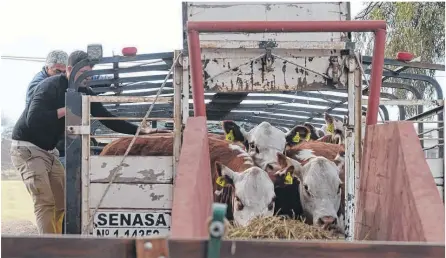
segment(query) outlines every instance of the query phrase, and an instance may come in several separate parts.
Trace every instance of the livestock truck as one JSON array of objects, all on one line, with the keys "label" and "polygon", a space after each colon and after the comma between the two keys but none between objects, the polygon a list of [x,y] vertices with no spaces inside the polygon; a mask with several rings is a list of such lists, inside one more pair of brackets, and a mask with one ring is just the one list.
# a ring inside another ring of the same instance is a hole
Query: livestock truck
[{"label": "livestock truck", "polygon": [[[2,237],[4,255],[11,257],[25,257],[32,252],[37,257],[166,257],[273,256],[289,257],[340,256],[384,256],[444,257],[444,164],[443,95],[437,81],[431,77],[403,72],[410,68],[444,70],[444,65],[425,64],[418,60],[388,59],[384,58],[386,21],[351,21],[350,2],[284,3],[216,3],[184,2],[182,6],[183,22],[183,49],[164,53],[138,54],[136,48],[124,48],[121,55],[104,58],[101,45],[88,45],[89,59],[74,67],[74,72],[86,64],[102,64],[110,67],[86,72],[76,80],[70,79],[66,99],[67,112],[66,119],[66,207],[64,237],[34,238]],[[344,122],[346,204],[345,232],[346,242],[264,241],[229,241],[221,239],[221,209],[211,210],[210,167],[207,140],[208,127],[222,120],[240,121],[247,130],[264,120],[285,131],[297,124],[309,122],[318,127],[324,124],[324,111]],[[100,156],[94,154],[112,140],[123,136],[109,131],[98,122],[109,119],[143,121],[146,126],[174,128],[173,156]],[[374,33],[374,56],[362,56],[356,51],[351,32],[366,31]],[[90,117],[89,107],[92,102],[102,102],[117,117],[113,118]],[[408,80],[422,81],[435,90],[437,99],[425,100]],[[86,76],[106,76],[88,83],[99,96],[86,96],[76,91],[80,83]],[[416,100],[398,99],[389,89],[410,91]],[[406,115],[406,106],[417,106],[417,115],[410,117]],[[367,111],[365,136],[361,128],[362,111]],[[389,120],[398,109],[398,120],[408,120],[403,123]],[[369,240],[398,242],[357,242],[367,236]],[[402,79],[400,83],[388,82],[393,78]],[[433,115],[438,117],[434,120],[422,120]],[[433,105],[434,109],[424,110],[426,105]],[[425,129],[428,122],[437,126]],[[211,217],[211,227],[205,222]],[[400,243],[409,241],[429,243]]]}]

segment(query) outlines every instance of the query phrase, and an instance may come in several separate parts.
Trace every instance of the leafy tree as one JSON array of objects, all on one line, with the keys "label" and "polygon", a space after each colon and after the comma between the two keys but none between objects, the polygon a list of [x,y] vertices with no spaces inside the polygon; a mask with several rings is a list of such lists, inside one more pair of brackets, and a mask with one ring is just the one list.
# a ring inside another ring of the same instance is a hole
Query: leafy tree
[{"label": "leafy tree", "polygon": [[[401,51],[406,51],[412,53],[417,57],[421,57],[422,62],[435,63],[443,63],[445,55],[445,2],[424,2],[376,2],[364,3],[365,9],[354,18],[361,20],[386,20],[387,24],[387,32],[385,58],[395,58],[397,53]],[[354,33],[353,35],[358,47],[363,55],[372,55],[373,47],[373,35],[370,33]],[[424,99],[432,99],[434,96],[434,89],[423,82],[398,79],[388,79],[389,82],[395,82],[409,84],[415,87],[424,97]],[[399,99],[414,99],[413,95],[405,90],[393,89],[386,92],[396,95]],[[409,73],[422,74],[432,76],[435,74],[435,70],[409,69],[405,71]],[[416,114],[416,106],[406,108],[407,115],[412,115]]]}]

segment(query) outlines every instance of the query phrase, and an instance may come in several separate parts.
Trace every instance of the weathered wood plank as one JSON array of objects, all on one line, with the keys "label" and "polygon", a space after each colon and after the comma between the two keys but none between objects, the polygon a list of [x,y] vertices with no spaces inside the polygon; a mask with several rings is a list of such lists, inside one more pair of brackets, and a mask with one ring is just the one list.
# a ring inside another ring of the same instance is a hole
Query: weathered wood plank
[{"label": "weathered wood plank", "polygon": [[49,235],[45,236],[6,236],[2,234],[1,241],[1,256],[12,258],[62,258],[85,258],[89,257],[100,258],[113,258],[136,257],[135,243],[135,239],[117,238],[95,238],[87,236],[73,236],[61,235],[53,236]]},{"label": "weathered wood plank", "polygon": [[[172,205],[173,187],[171,184],[112,184],[100,207],[103,208],[119,208],[152,209],[171,209]],[[90,183],[90,208],[95,208],[99,202],[108,184],[98,183]]]},{"label": "weathered wood plank", "polygon": [[392,122],[387,124],[367,126],[360,180],[360,188],[358,192],[355,229],[355,238],[361,240],[367,237],[367,240],[392,241],[408,241],[445,242],[444,233],[445,217],[444,204],[439,194],[412,123],[408,122]]},{"label": "weathered wood plank", "polygon": [[[172,183],[173,173],[173,156],[149,156],[145,157],[137,156],[127,156],[124,162],[122,169],[118,174],[113,183]],[[93,183],[108,183],[111,177],[122,159],[122,156],[91,156],[90,161],[90,181]]]},{"label": "weathered wood plank", "polygon": [[[61,257],[74,257],[78,258],[85,257],[105,258],[124,257],[132,258],[149,257],[190,258],[205,257],[207,240],[203,239],[169,239],[156,237],[135,239],[117,238],[97,238],[85,236],[66,236],[62,235],[32,236],[6,236],[2,235],[2,256],[7,257],[40,257],[44,258]],[[274,257],[289,258],[339,257],[348,258],[377,258],[397,257],[412,258],[443,258],[445,254],[445,243],[384,242],[303,241],[265,240],[242,240],[234,241],[226,240],[221,245],[221,258],[243,258],[247,257],[266,258]]]},{"label": "weathered wood plank", "polygon": [[[392,258],[396,257],[413,258],[435,258],[443,258],[445,254],[444,244],[438,244],[434,245],[414,243],[376,242],[352,242],[354,243],[331,241],[322,242],[316,241],[291,241],[277,240],[275,241],[223,241],[221,248],[221,258],[244,258],[248,257],[263,258],[279,257],[282,258],[312,258],[317,257],[332,258],[359,258],[374,258],[378,257],[383,258]],[[173,239],[168,241],[169,249],[169,258],[189,258],[206,257],[206,241],[182,240],[175,240]]]},{"label": "weathered wood plank", "polygon": [[204,237],[208,236],[208,228],[205,222],[211,214],[211,205],[213,201],[213,197],[208,136],[206,122],[206,117],[189,117],[186,126],[184,133],[183,142],[175,180],[175,184],[174,201],[172,211],[172,219],[171,236],[179,238],[191,238]]},{"label": "weathered wood plank", "polygon": [[136,240],[136,248],[137,258],[150,258],[169,257],[168,247],[167,240],[165,239],[159,238],[161,239],[140,239]]}]

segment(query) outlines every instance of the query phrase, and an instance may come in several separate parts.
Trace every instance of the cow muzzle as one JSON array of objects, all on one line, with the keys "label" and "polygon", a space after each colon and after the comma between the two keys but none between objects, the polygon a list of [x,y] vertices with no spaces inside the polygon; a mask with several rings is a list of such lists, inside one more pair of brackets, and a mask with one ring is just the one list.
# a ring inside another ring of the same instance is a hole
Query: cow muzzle
[{"label": "cow muzzle", "polygon": [[320,217],[317,221],[317,225],[323,228],[323,229],[330,230],[336,228],[337,224],[337,218],[330,216],[322,216],[324,217]]}]

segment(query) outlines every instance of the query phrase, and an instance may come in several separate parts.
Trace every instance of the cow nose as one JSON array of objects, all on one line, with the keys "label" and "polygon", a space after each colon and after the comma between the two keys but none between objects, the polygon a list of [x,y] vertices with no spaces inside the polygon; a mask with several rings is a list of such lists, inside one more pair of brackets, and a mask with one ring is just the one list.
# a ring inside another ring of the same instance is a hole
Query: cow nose
[{"label": "cow nose", "polygon": [[319,217],[318,222],[319,226],[323,226],[325,228],[332,226],[337,224],[337,218],[330,216],[324,216],[320,218]]}]

